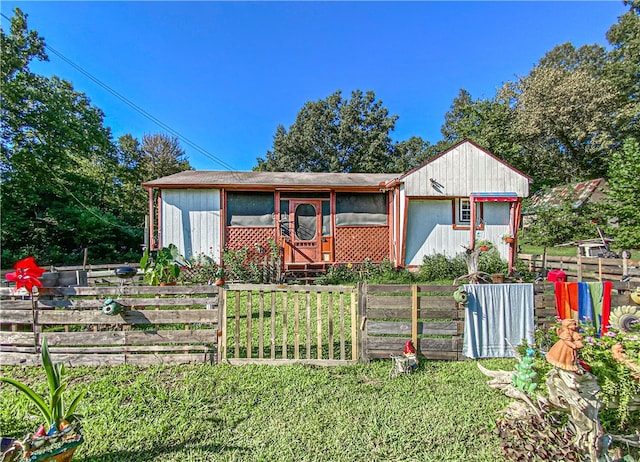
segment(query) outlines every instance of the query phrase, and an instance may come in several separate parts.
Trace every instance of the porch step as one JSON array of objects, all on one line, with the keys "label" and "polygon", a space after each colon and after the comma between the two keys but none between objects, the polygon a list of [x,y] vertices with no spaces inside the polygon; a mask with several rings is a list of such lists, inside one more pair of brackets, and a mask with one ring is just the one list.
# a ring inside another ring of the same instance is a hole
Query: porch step
[{"label": "porch step", "polygon": [[323,263],[289,263],[285,265],[283,277],[285,282],[303,282],[307,284],[314,282],[322,276],[326,271],[327,265]]}]

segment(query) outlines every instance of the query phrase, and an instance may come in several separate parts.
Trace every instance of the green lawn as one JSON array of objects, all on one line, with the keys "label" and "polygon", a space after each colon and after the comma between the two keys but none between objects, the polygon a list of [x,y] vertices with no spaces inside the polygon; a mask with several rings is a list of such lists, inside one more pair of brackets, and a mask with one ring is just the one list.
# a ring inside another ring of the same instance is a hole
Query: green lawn
[{"label": "green lawn", "polygon": [[[88,393],[80,411],[84,416],[85,442],[76,453],[74,462],[178,461],[502,461],[499,439],[492,433],[497,412],[508,404],[509,399],[486,385],[487,378],[479,372],[475,361],[457,362],[423,361],[415,374],[389,379],[390,361],[384,360],[365,365],[331,368],[303,366],[217,366],[199,365],[140,368],[126,366],[95,368],[80,367],[67,369],[71,393],[87,387]],[[21,437],[37,426],[36,410],[14,389],[3,385],[0,389],[0,435]],[[1,367],[0,374],[26,381],[44,393],[45,379],[40,368]],[[487,368],[512,370],[513,360],[483,360]]]}]

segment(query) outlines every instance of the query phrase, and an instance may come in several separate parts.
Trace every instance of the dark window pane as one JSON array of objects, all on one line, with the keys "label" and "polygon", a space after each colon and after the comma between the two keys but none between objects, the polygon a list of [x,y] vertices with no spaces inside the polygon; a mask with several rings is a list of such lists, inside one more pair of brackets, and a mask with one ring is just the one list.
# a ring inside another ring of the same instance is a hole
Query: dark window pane
[{"label": "dark window pane", "polygon": [[239,192],[229,192],[227,195],[227,225],[232,226],[245,226],[249,227],[260,226],[275,226],[274,199],[273,193]]},{"label": "dark window pane", "polygon": [[336,226],[387,225],[387,218],[386,195],[375,193],[338,193],[336,196]]},{"label": "dark window pane", "polygon": [[302,240],[312,240],[316,234],[316,210],[314,206],[310,204],[301,204],[297,206],[295,213],[295,228],[296,238]]}]

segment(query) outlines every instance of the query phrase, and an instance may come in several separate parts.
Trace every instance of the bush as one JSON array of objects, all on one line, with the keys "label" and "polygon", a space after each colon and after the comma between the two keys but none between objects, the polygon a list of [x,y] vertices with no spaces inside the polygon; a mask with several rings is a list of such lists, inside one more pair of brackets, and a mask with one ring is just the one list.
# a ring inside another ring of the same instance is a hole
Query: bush
[{"label": "bush", "polygon": [[435,254],[433,255],[427,255],[423,258],[423,262],[418,271],[418,278],[422,281],[449,280],[453,280],[467,273],[467,266],[462,254],[457,255],[452,260],[443,254]]},{"label": "bush", "polygon": [[220,266],[213,257],[201,252],[201,253],[190,257],[187,261],[187,265],[183,267],[178,279],[179,282],[185,284],[212,284],[217,278],[220,273]]},{"label": "bush", "polygon": [[365,259],[362,263],[351,263],[331,265],[324,274],[317,281],[318,284],[327,285],[351,284],[359,282],[384,283],[412,283],[415,279],[414,275],[410,271],[402,269],[396,269],[391,261],[386,257],[380,264],[374,263],[369,259]]},{"label": "bush", "polygon": [[478,264],[478,270],[490,274],[496,274],[501,273],[506,274],[508,271],[508,262],[501,257],[497,249],[493,248],[486,252],[482,252],[479,257]]},{"label": "bush", "polygon": [[276,244],[275,240],[269,238],[268,243],[269,247],[268,251],[256,243],[253,248],[246,246],[239,249],[224,249],[222,257],[223,263],[229,280],[239,281],[251,283],[261,283],[280,282],[281,270],[281,247]]}]

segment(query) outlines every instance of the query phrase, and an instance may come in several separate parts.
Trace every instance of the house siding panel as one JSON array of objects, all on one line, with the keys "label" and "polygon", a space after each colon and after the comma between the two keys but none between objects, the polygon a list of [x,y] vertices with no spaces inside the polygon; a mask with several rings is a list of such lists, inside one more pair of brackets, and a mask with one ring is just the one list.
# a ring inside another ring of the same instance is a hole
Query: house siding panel
[{"label": "house siding panel", "polygon": [[407,196],[433,197],[438,196],[468,196],[473,192],[514,192],[520,197],[528,196],[529,182],[528,178],[520,174],[495,158],[470,143],[463,143],[404,177]]},{"label": "house siding panel", "polygon": [[[453,229],[452,220],[452,200],[411,200],[408,207],[407,230],[405,261],[405,266],[418,266],[422,264],[425,256],[430,255],[441,254],[451,257],[463,252],[469,246],[470,234],[470,229]],[[501,236],[509,231],[509,203],[484,203],[484,229],[477,232],[477,239],[487,240],[491,241],[504,259],[508,258],[508,246],[502,241]]]},{"label": "house siding panel", "polygon": [[190,257],[202,252],[218,260],[220,252],[220,191],[216,189],[205,190],[187,189],[170,189],[162,191],[162,245],[167,246],[171,243],[175,244],[183,256]]}]

